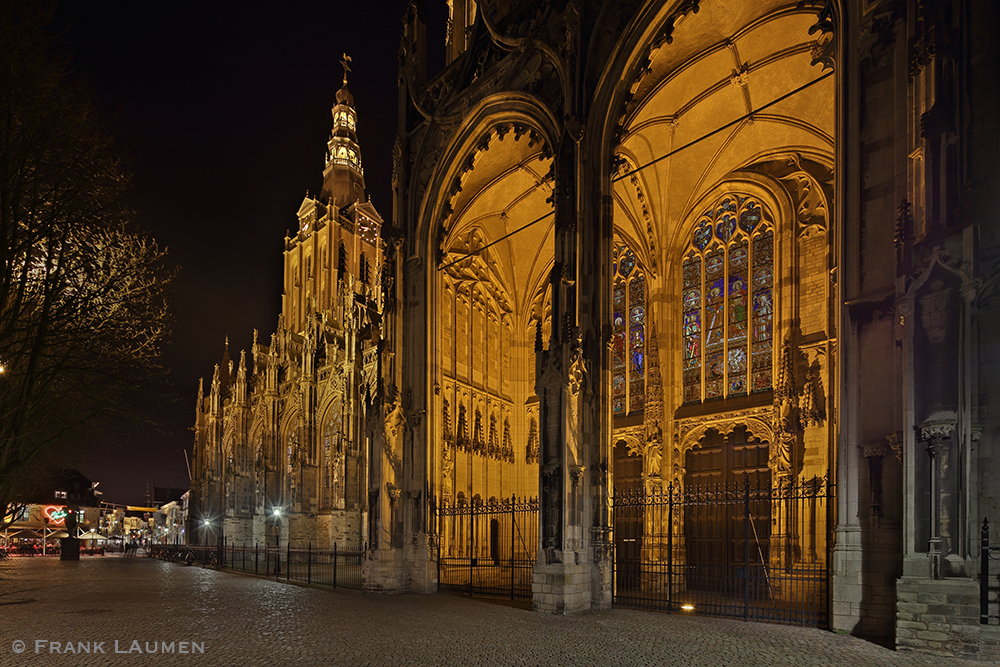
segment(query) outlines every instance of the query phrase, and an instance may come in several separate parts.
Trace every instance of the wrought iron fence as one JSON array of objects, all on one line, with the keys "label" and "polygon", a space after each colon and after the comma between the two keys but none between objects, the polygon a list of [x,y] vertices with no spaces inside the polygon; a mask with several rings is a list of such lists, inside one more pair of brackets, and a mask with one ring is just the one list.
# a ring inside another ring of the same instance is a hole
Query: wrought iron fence
[{"label": "wrought iron fence", "polygon": [[437,508],[438,532],[438,575],[439,589],[457,591],[476,596],[501,597],[511,599],[532,599],[532,574],[538,547],[538,499],[511,499],[482,503],[447,505]]},{"label": "wrought iron fence", "polygon": [[751,486],[748,476],[741,483],[680,490],[671,485],[662,493],[617,492],[613,498],[616,550],[613,600],[616,606],[826,627],[829,567],[827,540],[833,491],[827,480],[817,478],[806,483]]},{"label": "wrought iron fence", "polygon": [[990,562],[1000,559],[1000,556],[993,556],[994,552],[1000,554],[1000,546],[990,546],[990,523],[984,518],[981,530],[981,548],[980,561],[981,565],[980,580],[980,621],[981,625],[995,624],[1000,621],[1000,578],[994,575],[991,579]]},{"label": "wrought iron fence", "polygon": [[151,555],[169,560],[173,560],[234,571],[333,587],[360,590],[362,586],[362,565],[365,552],[355,549],[339,549],[336,544],[332,550],[314,550],[309,544],[306,549],[280,548],[273,546],[224,544],[220,546],[174,546],[160,545],[154,546]]}]

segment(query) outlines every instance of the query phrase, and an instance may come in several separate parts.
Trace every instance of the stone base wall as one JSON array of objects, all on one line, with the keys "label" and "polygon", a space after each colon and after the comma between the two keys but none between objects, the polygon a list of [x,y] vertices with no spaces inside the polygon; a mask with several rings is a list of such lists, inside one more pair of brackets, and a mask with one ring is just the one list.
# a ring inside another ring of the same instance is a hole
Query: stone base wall
[{"label": "stone base wall", "polygon": [[535,565],[533,575],[533,609],[538,612],[556,614],[570,614],[588,610],[592,608],[593,579],[599,574],[591,563],[575,564],[558,563],[546,564],[540,562]]},{"label": "stone base wall", "polygon": [[321,514],[316,517],[316,533],[313,548],[320,550],[332,550],[335,544],[338,549],[357,550],[362,549],[362,518],[361,511],[353,510],[334,510],[327,514]]},{"label": "stone base wall", "polygon": [[613,543],[610,538],[610,531],[594,528],[592,532],[591,543],[593,547],[594,569],[594,575],[591,581],[591,608],[599,610],[611,610],[613,601],[613,587],[612,574],[614,570],[614,558]]},{"label": "stone base wall", "polygon": [[274,543],[273,523],[269,523],[264,515],[255,515],[252,520],[253,538],[254,544],[261,546]]},{"label": "stone base wall", "polygon": [[317,540],[317,520],[315,515],[295,514],[290,514],[284,524],[285,524],[281,531],[287,535],[282,535],[282,545],[286,544],[293,549],[305,549],[311,542],[314,548],[318,548],[315,543]]},{"label": "stone base wall", "polygon": [[[282,529],[283,534],[287,529],[287,535],[282,535],[282,544],[288,543],[293,549],[304,549],[308,547],[318,551],[332,550],[335,543],[339,549],[361,549],[361,513],[356,510],[334,510],[323,514],[291,514]],[[273,536],[269,539],[273,542]]]},{"label": "stone base wall", "polygon": [[[949,656],[957,656],[976,659],[982,657],[984,633],[979,622],[979,587],[976,581],[968,579],[952,579],[936,580],[919,577],[901,577],[896,584],[896,649],[902,651],[909,650]],[[987,635],[986,640],[994,641]]]},{"label": "stone base wall", "polygon": [[364,562],[362,568],[363,585],[362,590],[366,593],[393,594],[406,592],[405,559],[403,551],[399,549],[385,549],[371,552]]},{"label": "stone base wall", "polygon": [[415,593],[432,593],[437,592],[438,580],[438,574],[436,556],[426,533],[421,533],[407,540],[408,545],[405,555],[407,570],[407,591]]},{"label": "stone base wall", "polygon": [[1000,626],[980,626],[981,630],[980,641],[980,651],[978,659],[983,662],[988,662],[1000,664]]},{"label": "stone base wall", "polygon": [[223,520],[223,528],[226,544],[240,546],[244,544],[248,546],[253,546],[254,528],[252,518],[228,517]]},{"label": "stone base wall", "polygon": [[833,572],[831,630],[855,634],[861,614],[861,603],[864,596],[863,579],[863,553],[860,547],[860,531],[851,527],[840,527],[836,534],[836,545],[833,550],[832,559]]}]

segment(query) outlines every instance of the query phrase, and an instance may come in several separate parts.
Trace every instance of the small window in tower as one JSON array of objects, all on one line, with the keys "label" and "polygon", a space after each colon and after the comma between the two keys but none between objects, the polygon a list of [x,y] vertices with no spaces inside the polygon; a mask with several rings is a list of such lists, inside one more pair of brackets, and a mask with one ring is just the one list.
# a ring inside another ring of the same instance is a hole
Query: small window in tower
[{"label": "small window in tower", "polygon": [[353,116],[349,114],[347,116],[347,124],[350,129],[353,130],[355,129],[355,120]]},{"label": "small window in tower", "polygon": [[347,160],[348,156],[347,149],[344,147],[339,147],[337,154],[337,158],[343,160]]},{"label": "small window in tower", "polygon": [[349,159],[351,163],[356,165],[357,163],[357,157],[355,151],[351,150],[349,150]]},{"label": "small window in tower", "polygon": [[368,265],[366,257],[363,252],[360,257],[360,268],[359,272],[361,281],[366,284],[369,282]]}]

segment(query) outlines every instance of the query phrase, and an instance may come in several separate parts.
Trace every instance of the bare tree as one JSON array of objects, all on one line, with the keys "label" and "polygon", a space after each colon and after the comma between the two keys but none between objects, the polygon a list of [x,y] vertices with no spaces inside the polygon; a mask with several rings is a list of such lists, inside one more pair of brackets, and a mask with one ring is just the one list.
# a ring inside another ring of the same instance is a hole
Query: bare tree
[{"label": "bare tree", "polygon": [[141,417],[140,398],[161,374],[160,352],[169,328],[164,291],[172,275],[164,268],[164,250],[134,227],[134,214],[123,204],[129,183],[106,129],[97,120],[86,86],[70,78],[68,67],[51,54],[51,41],[45,32],[49,14],[32,3],[0,3],[0,368],[0,522],[9,503],[58,457],[77,451],[112,420]]}]

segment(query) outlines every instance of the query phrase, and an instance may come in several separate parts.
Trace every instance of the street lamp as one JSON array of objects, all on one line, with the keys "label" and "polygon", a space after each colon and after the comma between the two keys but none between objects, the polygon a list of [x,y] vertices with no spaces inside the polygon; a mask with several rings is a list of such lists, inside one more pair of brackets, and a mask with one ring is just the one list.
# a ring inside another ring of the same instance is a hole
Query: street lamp
[{"label": "street lamp", "polygon": [[281,572],[280,565],[280,537],[281,515],[281,508],[276,505],[273,509],[273,515],[275,523],[275,528],[274,528],[276,544],[275,568],[274,572],[275,576],[280,576]]}]

